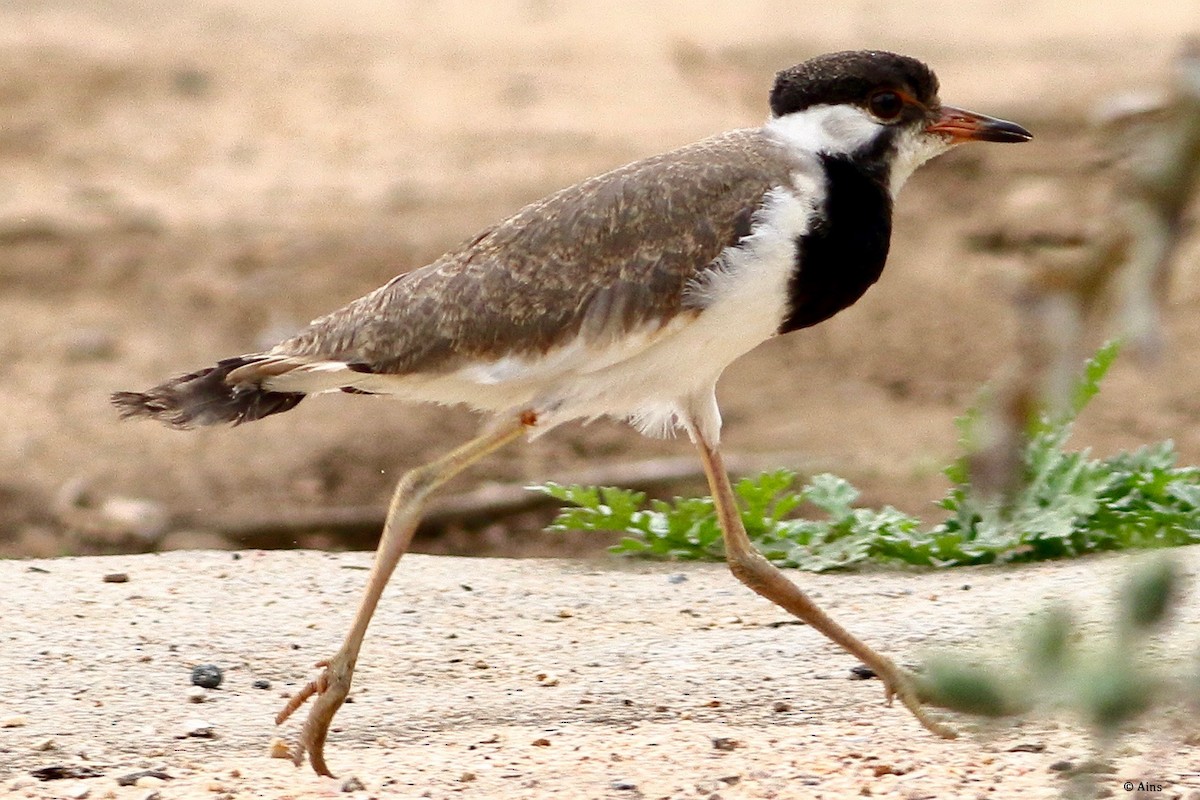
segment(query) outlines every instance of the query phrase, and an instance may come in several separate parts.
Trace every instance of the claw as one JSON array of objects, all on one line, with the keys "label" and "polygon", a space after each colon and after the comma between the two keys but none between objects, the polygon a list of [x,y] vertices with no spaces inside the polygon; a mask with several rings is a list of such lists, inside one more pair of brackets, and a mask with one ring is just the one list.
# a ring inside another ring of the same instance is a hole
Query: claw
[{"label": "claw", "polygon": [[884,682],[886,703],[890,706],[897,697],[917,720],[928,730],[941,738],[950,739],[957,738],[957,733],[954,729],[935,720],[926,713],[920,693],[918,680],[914,674],[889,664],[890,669],[876,672]]},{"label": "claw", "polygon": [[301,690],[291,697],[283,709],[275,716],[275,725],[281,725],[313,695],[321,692],[323,688],[319,685],[320,678],[308,682]]},{"label": "claw", "polygon": [[330,777],[335,777],[326,764],[323,753],[324,746],[331,722],[348,695],[354,668],[353,661],[339,655],[332,659],[319,661],[316,666],[323,671],[292,697],[276,717],[276,725],[282,724],[313,696],[317,697],[302,727],[299,738],[289,749],[291,759],[298,767],[303,764],[306,754],[314,770],[319,774]]}]

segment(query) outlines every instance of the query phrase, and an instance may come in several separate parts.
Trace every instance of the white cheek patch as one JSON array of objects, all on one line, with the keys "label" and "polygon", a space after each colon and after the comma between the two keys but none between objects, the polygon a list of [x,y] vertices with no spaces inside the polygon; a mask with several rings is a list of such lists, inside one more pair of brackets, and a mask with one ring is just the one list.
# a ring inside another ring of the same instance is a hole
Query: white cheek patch
[{"label": "white cheek patch", "polygon": [[789,146],[809,153],[849,154],[870,142],[886,128],[858,106],[842,105],[819,105],[771,119],[765,125],[766,130],[782,138]]}]

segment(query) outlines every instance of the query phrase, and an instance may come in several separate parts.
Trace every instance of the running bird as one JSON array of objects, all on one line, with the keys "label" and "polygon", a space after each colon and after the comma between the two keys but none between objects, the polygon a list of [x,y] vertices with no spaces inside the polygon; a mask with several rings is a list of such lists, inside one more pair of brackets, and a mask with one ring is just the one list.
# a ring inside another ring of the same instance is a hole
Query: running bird
[{"label": "running bird", "polygon": [[888,254],[894,197],[914,170],[930,158],[966,141],[1024,142],[1032,135],[1015,124],[941,104],[932,70],[915,59],[882,51],[825,54],[778,73],[770,97],[771,116],[762,127],[726,133],[613,170],[531,204],[428,266],[412,271],[310,325],[268,351],[229,358],[141,393],[118,392],[112,399],[124,417],[151,417],[176,428],[252,421],[293,408],[308,394],[331,391],[393,395],[409,400],[468,405],[491,416],[482,434],[438,460],[410,471],[398,483],[360,607],[342,647],[276,717],[279,725],[310,698],[317,696],[291,755],[329,776],[323,749],[332,718],[347,696],[362,640],[382,591],[407,547],[430,492],[486,454],[526,435],[533,437],[571,419],[625,418],[649,436],[684,430],[698,449],[721,523],[729,565],[737,579],[798,617],[864,662],[928,729],[945,736],[952,733],[925,715],[913,677],[829,618],[799,588],[754,550],[742,525],[718,448],[721,424],[714,387],[726,365],[771,337],[817,324],[854,303],[880,276]]}]

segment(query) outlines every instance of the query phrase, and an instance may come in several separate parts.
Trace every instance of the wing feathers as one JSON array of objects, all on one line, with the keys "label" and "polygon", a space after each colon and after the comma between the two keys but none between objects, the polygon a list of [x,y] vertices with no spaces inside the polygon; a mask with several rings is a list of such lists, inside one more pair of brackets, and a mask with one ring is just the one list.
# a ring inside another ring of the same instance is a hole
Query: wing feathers
[{"label": "wing feathers", "polygon": [[662,326],[686,309],[686,289],[722,252],[748,234],[748,222],[769,189],[790,183],[795,165],[779,144],[759,130],[744,130],[722,135],[664,155],[631,164],[559,192],[526,208],[425,268],[401,276],[372,293],[323,318],[272,351],[272,355],[349,363],[361,371],[401,375],[419,372],[439,374],[508,357],[536,358],[580,338],[601,347],[632,331]]}]

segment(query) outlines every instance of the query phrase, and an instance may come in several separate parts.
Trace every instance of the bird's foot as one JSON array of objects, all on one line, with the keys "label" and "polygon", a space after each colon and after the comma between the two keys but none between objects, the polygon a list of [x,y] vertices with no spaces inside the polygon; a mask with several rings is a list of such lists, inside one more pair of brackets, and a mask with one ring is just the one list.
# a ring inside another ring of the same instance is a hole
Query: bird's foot
[{"label": "bird's foot", "polygon": [[886,700],[890,706],[896,697],[927,730],[942,738],[952,739],[957,737],[957,732],[952,728],[941,723],[929,716],[924,705],[927,699],[923,695],[918,677],[911,672],[897,666],[889,660],[882,665],[872,665],[872,668],[884,683]]},{"label": "bird's foot", "polygon": [[302,765],[306,754],[314,770],[319,774],[334,778],[325,761],[323,751],[331,722],[348,695],[354,671],[354,660],[340,652],[331,659],[320,661],[315,665],[323,671],[293,696],[275,719],[277,725],[282,724],[312,696],[316,698],[302,727],[298,740],[289,747],[290,757],[297,766]]}]

